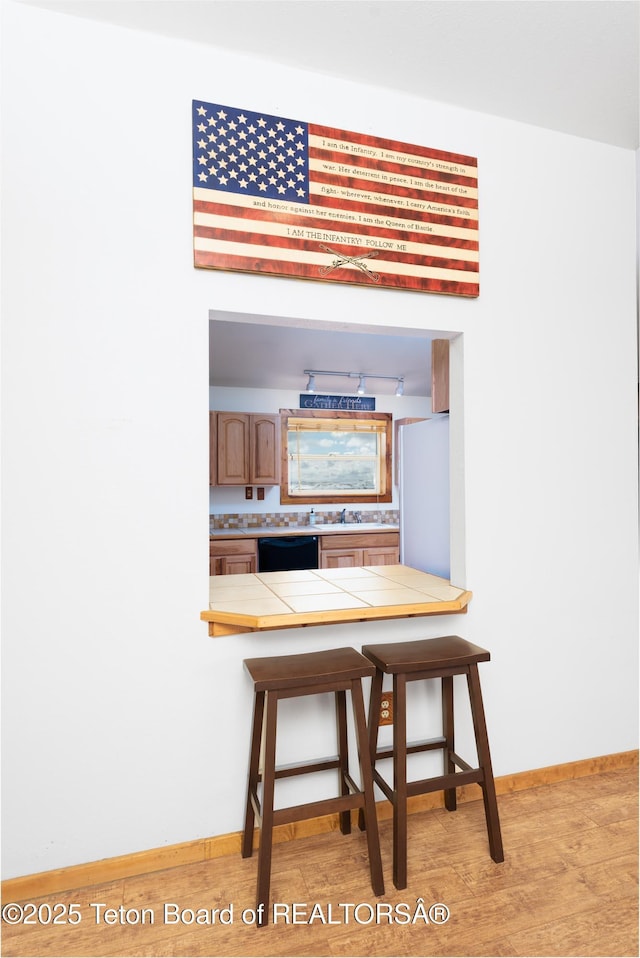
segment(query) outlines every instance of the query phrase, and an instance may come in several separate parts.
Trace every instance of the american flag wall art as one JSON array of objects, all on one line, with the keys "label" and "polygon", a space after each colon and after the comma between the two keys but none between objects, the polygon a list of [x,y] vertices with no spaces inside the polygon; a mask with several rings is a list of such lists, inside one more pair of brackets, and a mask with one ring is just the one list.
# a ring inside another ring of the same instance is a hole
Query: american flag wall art
[{"label": "american flag wall art", "polygon": [[477,162],[475,158],[224,105],[193,100],[193,174],[194,264],[197,268],[233,270],[299,278],[475,297],[479,295],[479,264]]}]

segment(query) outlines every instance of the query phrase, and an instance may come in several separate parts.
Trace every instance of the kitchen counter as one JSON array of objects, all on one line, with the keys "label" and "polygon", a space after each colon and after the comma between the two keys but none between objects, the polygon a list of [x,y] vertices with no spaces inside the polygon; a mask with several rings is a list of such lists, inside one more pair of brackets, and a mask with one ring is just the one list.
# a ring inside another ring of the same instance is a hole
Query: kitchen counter
[{"label": "kitchen counter", "polygon": [[217,529],[210,532],[210,539],[253,538],[293,535],[293,536],[310,535],[362,534],[380,532],[399,532],[399,526],[391,524],[361,522],[363,523],[323,523],[312,525],[280,527],[270,526],[236,529]]},{"label": "kitchen counter", "polygon": [[448,580],[401,565],[386,565],[349,568],[336,568],[219,576],[210,577],[210,608],[202,612],[200,618],[209,623],[209,635],[214,636],[268,630],[371,620],[466,612],[472,593],[451,584]]}]

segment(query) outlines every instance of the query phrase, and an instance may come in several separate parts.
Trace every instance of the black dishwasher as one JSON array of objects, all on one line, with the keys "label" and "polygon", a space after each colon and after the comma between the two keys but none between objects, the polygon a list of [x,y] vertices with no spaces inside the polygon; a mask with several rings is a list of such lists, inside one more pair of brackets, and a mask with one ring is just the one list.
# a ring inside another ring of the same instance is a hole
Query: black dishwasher
[{"label": "black dishwasher", "polygon": [[318,536],[305,535],[301,536],[279,536],[258,538],[258,572],[264,572],[314,569],[318,569]]}]

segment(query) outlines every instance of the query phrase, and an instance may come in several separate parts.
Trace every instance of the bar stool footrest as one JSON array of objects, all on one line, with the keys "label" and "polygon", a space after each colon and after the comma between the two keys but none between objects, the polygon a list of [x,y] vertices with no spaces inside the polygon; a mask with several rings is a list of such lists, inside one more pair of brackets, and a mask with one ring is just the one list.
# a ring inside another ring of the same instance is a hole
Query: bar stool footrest
[{"label": "bar stool footrest", "polygon": [[[349,790],[350,794],[322,799],[312,803],[305,803],[295,806],[289,806],[273,811],[273,825],[303,820],[325,814],[348,811],[355,808],[364,808],[364,793],[358,786],[348,771],[342,771],[342,779]],[[334,761],[319,763],[321,767],[317,767],[318,762],[310,766],[301,764],[295,767],[291,766],[281,769],[286,775],[292,775],[321,770],[340,768],[338,759]],[[262,818],[262,806],[257,791],[252,789],[249,796],[256,817],[261,824]],[[276,769],[275,778],[279,777]]]},{"label": "bar stool footrest", "polygon": [[[481,784],[484,780],[483,769],[467,767],[461,771],[406,783],[406,793],[408,797],[442,790],[455,789],[464,785],[475,783]],[[374,782],[383,792],[388,800],[394,803],[395,799],[395,793],[393,788],[383,777],[378,770],[374,769]]]},{"label": "bar stool footrest", "polygon": [[[340,760],[338,756],[331,758],[320,759],[313,762],[302,762],[279,766],[275,771],[275,780],[279,779],[304,774],[312,774],[316,772],[335,770],[340,768]],[[262,781],[262,773],[258,773],[258,782]]]},{"label": "bar stool footrest", "polygon": [[[427,751],[444,749],[448,746],[445,737],[438,737],[411,743],[407,743],[406,750],[407,754],[414,754]],[[376,761],[393,757],[393,746],[378,748],[374,757]]]},{"label": "bar stool footrest", "polygon": [[357,794],[324,799],[309,803],[273,810],[273,825],[278,825],[291,823],[330,814],[364,807],[364,801],[363,792]]},{"label": "bar stool footrest", "polygon": [[454,752],[452,750],[449,754],[451,759],[456,766],[463,771],[472,771],[475,769],[458,755]]},{"label": "bar stool footrest", "polygon": [[433,791],[437,791],[460,787],[462,785],[474,783],[481,783],[484,778],[482,769],[474,769],[476,770],[458,772],[427,779],[407,783],[407,796],[412,796],[429,793]]}]

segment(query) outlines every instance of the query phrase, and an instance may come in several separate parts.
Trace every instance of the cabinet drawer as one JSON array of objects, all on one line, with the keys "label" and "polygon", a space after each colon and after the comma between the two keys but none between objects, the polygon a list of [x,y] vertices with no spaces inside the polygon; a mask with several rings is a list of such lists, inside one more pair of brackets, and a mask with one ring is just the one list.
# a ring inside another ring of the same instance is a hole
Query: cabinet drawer
[{"label": "cabinet drawer", "polygon": [[323,550],[332,549],[351,549],[355,548],[364,549],[381,546],[387,546],[391,547],[399,545],[399,533],[395,531],[387,533],[383,532],[377,533],[345,534],[321,535],[321,546]]},{"label": "cabinet drawer", "polygon": [[221,540],[210,540],[210,557],[217,557],[252,554],[257,555],[256,539],[246,538],[237,538],[239,539]]}]

